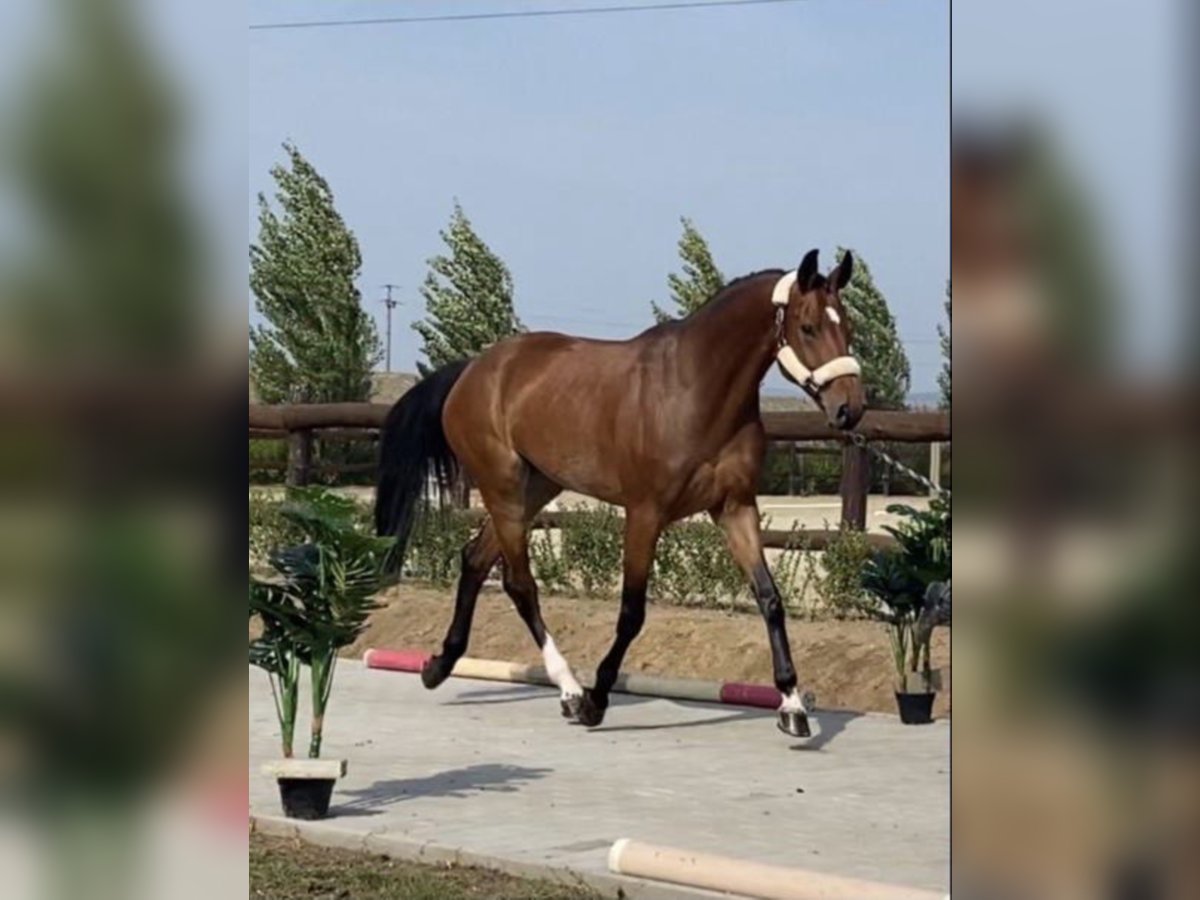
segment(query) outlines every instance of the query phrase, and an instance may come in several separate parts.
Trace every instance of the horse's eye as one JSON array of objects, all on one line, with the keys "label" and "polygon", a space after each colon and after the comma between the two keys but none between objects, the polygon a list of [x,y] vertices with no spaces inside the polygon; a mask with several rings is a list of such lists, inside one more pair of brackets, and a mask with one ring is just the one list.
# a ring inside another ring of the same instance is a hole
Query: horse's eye
[{"label": "horse's eye", "polygon": [[813,325],[806,324],[801,325],[801,330],[803,334],[809,337],[812,337],[816,335],[816,329]]}]

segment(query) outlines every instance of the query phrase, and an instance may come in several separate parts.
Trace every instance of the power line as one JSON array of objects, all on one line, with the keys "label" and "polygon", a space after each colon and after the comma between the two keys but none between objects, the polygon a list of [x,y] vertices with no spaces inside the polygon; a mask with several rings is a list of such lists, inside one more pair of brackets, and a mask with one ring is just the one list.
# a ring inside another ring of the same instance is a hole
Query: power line
[{"label": "power line", "polygon": [[365,19],[257,23],[249,25],[249,30],[289,30],[313,28],[394,25],[440,22],[449,22],[591,15],[696,9],[711,7],[729,7],[771,5],[803,2],[807,0],[709,0],[705,3],[692,0],[678,0],[678,2],[665,2],[640,5],[546,9],[542,10],[516,10],[480,13],[470,13],[423,16],[392,17]]}]

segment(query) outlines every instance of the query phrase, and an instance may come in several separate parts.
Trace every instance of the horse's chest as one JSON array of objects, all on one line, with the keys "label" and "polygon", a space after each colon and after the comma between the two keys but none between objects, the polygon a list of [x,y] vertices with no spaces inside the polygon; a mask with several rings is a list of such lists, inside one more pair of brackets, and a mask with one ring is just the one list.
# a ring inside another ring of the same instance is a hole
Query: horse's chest
[{"label": "horse's chest", "polygon": [[700,463],[691,474],[684,488],[679,495],[672,511],[675,517],[684,517],[709,510],[723,501],[728,492],[728,487],[718,460],[711,460]]},{"label": "horse's chest", "polygon": [[696,462],[686,480],[686,487],[680,492],[677,513],[682,516],[712,509],[722,504],[731,495],[753,494],[756,486],[759,464],[751,441],[738,439],[731,442],[709,457]]}]

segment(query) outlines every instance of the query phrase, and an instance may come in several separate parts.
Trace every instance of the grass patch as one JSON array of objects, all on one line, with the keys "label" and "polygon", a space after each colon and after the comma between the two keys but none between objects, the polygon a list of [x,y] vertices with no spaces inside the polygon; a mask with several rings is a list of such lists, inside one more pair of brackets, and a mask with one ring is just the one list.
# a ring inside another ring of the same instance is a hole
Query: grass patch
[{"label": "grass patch", "polygon": [[519,878],[484,869],[460,866],[421,864],[391,859],[378,855],[312,846],[296,839],[253,834],[250,838],[250,897],[277,900],[353,898],[357,900],[506,900],[596,900],[598,895],[584,889]]}]

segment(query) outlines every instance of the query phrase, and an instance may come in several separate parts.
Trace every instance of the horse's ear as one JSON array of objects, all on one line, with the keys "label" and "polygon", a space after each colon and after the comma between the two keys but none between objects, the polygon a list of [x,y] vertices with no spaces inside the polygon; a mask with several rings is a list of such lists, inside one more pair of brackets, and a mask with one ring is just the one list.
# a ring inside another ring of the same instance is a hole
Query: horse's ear
[{"label": "horse's ear", "polygon": [[846,250],[843,256],[834,279],[836,287],[839,291],[844,288],[850,282],[853,271],[854,260],[851,251]]},{"label": "horse's ear", "polygon": [[802,291],[808,291],[810,288],[814,279],[818,273],[818,249],[811,249],[804,257],[797,271],[797,283]]}]

